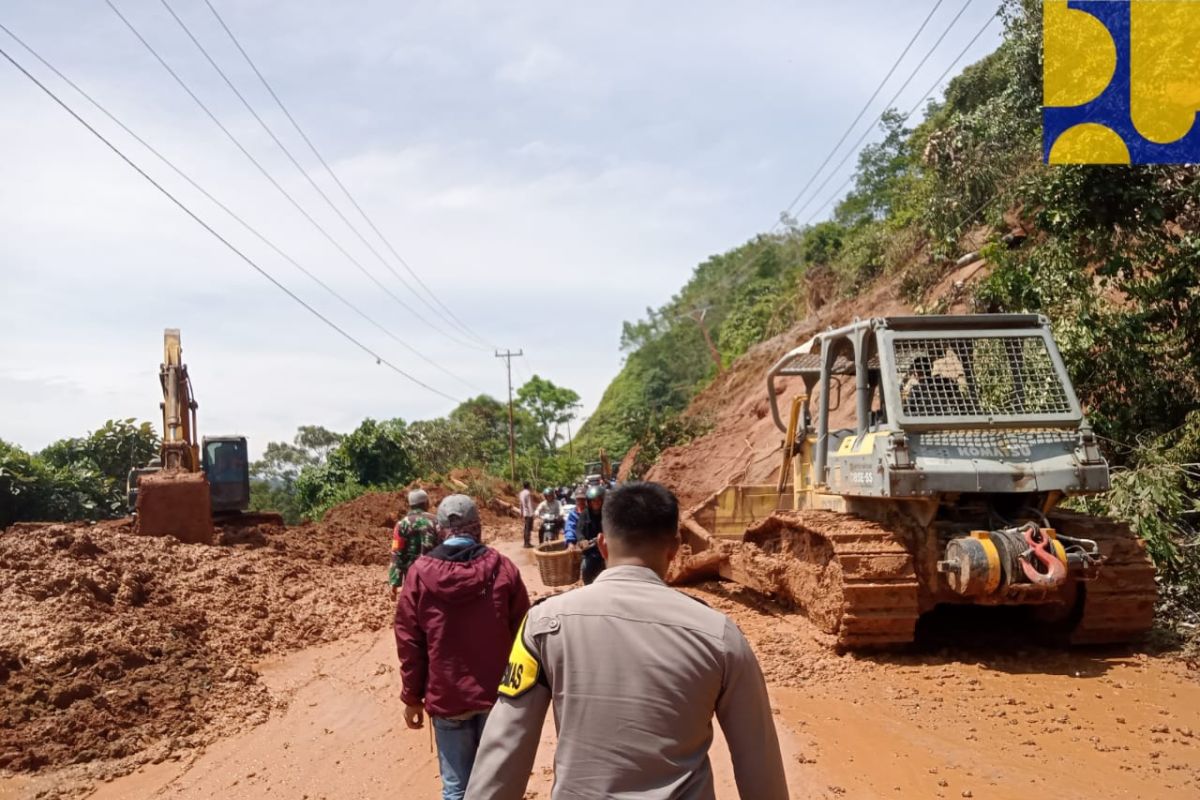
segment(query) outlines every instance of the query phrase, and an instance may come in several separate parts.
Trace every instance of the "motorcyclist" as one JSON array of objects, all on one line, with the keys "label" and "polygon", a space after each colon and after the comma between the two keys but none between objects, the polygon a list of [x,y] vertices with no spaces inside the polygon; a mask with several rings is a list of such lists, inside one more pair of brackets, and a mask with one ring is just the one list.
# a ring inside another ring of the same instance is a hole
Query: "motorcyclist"
[{"label": "motorcyclist", "polygon": [[539,521],[539,545],[555,538],[563,526],[561,507],[552,487],[545,487],[542,493],[544,499],[540,502],[535,510],[535,515]]},{"label": "motorcyclist", "polygon": [[604,486],[589,486],[584,497],[586,504],[581,510],[580,495],[576,493],[576,508],[568,516],[565,534],[567,545],[582,548],[581,576],[585,585],[590,585],[605,568],[605,560],[596,546],[596,540],[602,529],[601,515],[605,491]]}]

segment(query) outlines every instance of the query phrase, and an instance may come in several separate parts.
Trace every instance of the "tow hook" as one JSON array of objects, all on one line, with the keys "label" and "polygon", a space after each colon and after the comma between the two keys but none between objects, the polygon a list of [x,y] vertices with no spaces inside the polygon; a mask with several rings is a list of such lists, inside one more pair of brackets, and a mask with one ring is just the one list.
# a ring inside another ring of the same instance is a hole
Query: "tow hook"
[{"label": "tow hook", "polygon": [[[1022,526],[1021,532],[1028,549],[1021,554],[1021,568],[1030,582],[1043,587],[1057,587],[1063,583],[1067,575],[1066,565],[1056,556],[1052,549],[1051,539],[1032,523]],[[1038,568],[1039,563],[1044,571]]]}]

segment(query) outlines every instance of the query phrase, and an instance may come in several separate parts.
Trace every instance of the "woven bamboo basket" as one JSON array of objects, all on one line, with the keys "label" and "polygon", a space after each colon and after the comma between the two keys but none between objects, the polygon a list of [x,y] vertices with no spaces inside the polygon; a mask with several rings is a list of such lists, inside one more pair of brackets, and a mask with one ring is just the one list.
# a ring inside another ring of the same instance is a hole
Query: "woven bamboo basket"
[{"label": "woven bamboo basket", "polygon": [[570,585],[578,581],[580,574],[581,552],[577,549],[569,549],[564,541],[542,543],[537,546],[534,553],[542,582],[546,585],[553,587]]}]

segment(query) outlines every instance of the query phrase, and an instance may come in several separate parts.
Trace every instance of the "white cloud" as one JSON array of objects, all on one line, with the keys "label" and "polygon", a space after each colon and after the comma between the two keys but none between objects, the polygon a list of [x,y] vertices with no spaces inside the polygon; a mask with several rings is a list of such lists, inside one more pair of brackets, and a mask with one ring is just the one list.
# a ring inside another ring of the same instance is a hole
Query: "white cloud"
[{"label": "white cloud", "polygon": [[[582,6],[535,1],[497,4],[474,0],[400,6],[379,0],[342,3],[213,0],[342,178],[412,266],[456,313],[498,346],[524,348],[535,371],[579,391],[589,413],[620,364],[620,323],[669,298],[700,261],[768,227],[878,80],[919,19],[909,4],[862,0],[856,3],[607,3]],[[156,419],[161,329],[180,326],[200,399],[202,432],[247,433],[256,449],[310,422],[348,430],[364,416],[418,418],[447,412],[452,405],[377,365],[300,309],[174,208],[10,68],[0,74],[0,278],[0,420],[0,436],[34,448],[121,415]],[[460,349],[411,318],[294,212],[100,4],[73,0],[68,5],[16,0],[4,21],[297,260],[429,358],[499,398],[504,392],[502,364],[488,351]],[[121,5],[280,182],[393,292],[405,291],[319,200],[156,5]],[[204,200],[54,80],[67,99],[225,235],[338,325],[442,390],[464,397],[475,392],[429,367],[329,297]],[[186,7],[186,18],[332,198],[341,198],[202,7]],[[933,79],[990,10],[974,8],[913,87]]]}]

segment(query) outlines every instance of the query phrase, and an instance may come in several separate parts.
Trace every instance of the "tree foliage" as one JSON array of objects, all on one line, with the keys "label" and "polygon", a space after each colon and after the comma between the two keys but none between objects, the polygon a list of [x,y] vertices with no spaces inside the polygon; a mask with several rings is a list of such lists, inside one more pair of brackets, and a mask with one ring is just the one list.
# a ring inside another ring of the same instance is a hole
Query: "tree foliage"
[{"label": "tree foliage", "polygon": [[81,437],[58,440],[34,455],[0,440],[0,529],[16,521],[48,521],[116,518],[126,512],[126,480],[131,467],[144,466],[159,451],[159,439],[150,423],[129,419],[109,420],[101,427]]},{"label": "tree foliage", "polygon": [[540,429],[541,438],[547,452],[553,455],[557,450],[559,439],[559,428],[573,419],[580,404],[579,395],[571,389],[557,386],[552,382],[535,374],[517,390],[517,399],[521,406],[529,414]]}]

